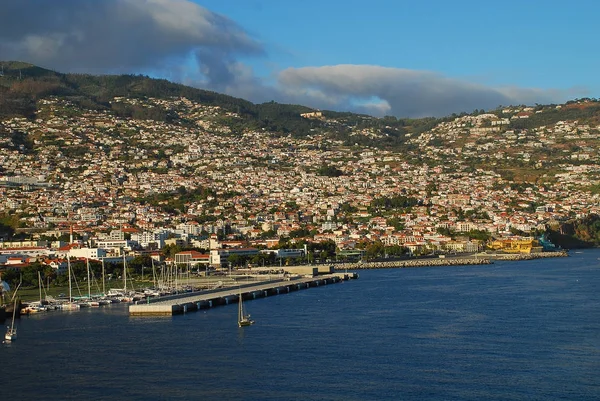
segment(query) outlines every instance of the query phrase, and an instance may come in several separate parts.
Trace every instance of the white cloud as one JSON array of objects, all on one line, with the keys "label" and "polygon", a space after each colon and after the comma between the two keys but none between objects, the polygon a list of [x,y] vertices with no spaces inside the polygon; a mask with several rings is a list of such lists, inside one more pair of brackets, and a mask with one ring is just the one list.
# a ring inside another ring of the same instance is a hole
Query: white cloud
[{"label": "white cloud", "polygon": [[[389,107],[380,107],[374,109],[402,117],[442,116],[481,108],[488,109],[503,105],[539,102],[561,101],[568,94],[562,91],[519,88],[496,88],[448,77],[432,72],[367,65],[334,65],[334,66],[291,68],[282,71],[279,77],[279,85],[287,91],[303,91],[309,88],[314,93],[318,93],[320,97],[336,96],[340,105],[352,103],[353,99],[369,99],[375,97],[380,99]],[[365,107],[370,104],[366,100]]]}]

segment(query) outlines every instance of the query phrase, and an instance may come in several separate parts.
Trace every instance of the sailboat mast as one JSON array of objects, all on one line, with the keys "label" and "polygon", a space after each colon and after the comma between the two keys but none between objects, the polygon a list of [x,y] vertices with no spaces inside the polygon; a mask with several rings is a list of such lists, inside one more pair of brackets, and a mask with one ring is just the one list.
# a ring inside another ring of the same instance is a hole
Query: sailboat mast
[{"label": "sailboat mast", "polygon": [[178,293],[178,284],[177,282],[179,270],[177,265],[175,265],[175,292]]},{"label": "sailboat mast", "polygon": [[15,319],[17,308],[17,304],[18,302],[16,297],[15,300],[13,308],[13,313],[11,325],[11,332],[14,333],[14,327]]},{"label": "sailboat mast", "polygon": [[241,291],[239,295],[238,306],[238,322],[241,322],[243,317],[242,300],[242,296]]},{"label": "sailboat mast", "polygon": [[89,258],[86,258],[87,271],[87,275],[88,293],[88,300],[91,299],[91,290],[90,275],[90,271]]},{"label": "sailboat mast", "polygon": [[104,258],[102,258],[102,288],[103,296],[106,295],[105,286],[105,273]]},{"label": "sailboat mast", "polygon": [[68,256],[67,261],[68,265],[69,287],[69,302],[72,302],[72,289],[71,270],[70,259]]},{"label": "sailboat mast", "polygon": [[155,259],[151,258],[152,271],[153,277],[153,287],[156,288],[156,276],[155,271],[154,260]]},{"label": "sailboat mast", "polygon": [[125,254],[123,254],[123,275],[124,291],[128,290],[127,289],[127,283],[126,266],[126,261]]},{"label": "sailboat mast", "polygon": [[38,270],[38,276],[39,290],[40,302],[40,306],[42,303],[42,298],[41,281],[41,274]]}]

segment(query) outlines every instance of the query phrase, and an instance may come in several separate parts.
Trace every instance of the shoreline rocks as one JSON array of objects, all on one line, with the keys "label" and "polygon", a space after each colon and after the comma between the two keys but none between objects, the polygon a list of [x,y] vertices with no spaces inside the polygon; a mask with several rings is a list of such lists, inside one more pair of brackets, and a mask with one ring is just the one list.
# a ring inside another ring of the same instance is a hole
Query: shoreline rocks
[{"label": "shoreline rocks", "polygon": [[512,261],[529,260],[541,258],[556,257],[568,257],[567,251],[560,251],[558,252],[546,252],[530,254],[482,254],[465,257],[445,258],[410,259],[406,260],[384,261],[357,263],[340,263],[334,264],[334,270],[344,270],[349,269],[360,270],[371,269],[394,268],[405,268],[424,267],[447,266],[474,265],[486,265],[493,264],[495,260],[505,260]]}]

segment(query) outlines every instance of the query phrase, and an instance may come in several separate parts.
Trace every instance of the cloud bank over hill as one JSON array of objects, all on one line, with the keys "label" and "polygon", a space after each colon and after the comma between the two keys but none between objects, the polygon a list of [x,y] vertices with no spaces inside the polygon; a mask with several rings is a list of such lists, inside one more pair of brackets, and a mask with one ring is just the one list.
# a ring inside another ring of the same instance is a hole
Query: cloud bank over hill
[{"label": "cloud bank over hill", "polygon": [[561,102],[569,97],[587,95],[581,88],[570,92],[522,88],[496,88],[448,77],[435,72],[366,65],[341,65],[289,68],[272,73],[276,80],[272,83],[257,75],[244,61],[250,58],[269,58],[265,46],[235,22],[225,16],[217,14],[189,0],[5,0],[0,18],[0,55],[3,60],[21,60],[63,72],[110,73],[143,73],[260,102],[273,100],[284,103],[302,104],[316,108],[361,112],[378,116],[393,115],[400,117],[440,116],[478,109],[494,108],[500,105]]},{"label": "cloud bank over hill", "polygon": [[[434,72],[413,70],[367,65],[336,65],[319,67],[291,68],[282,71],[279,76],[279,85],[289,91],[309,91],[313,96],[317,94],[324,99],[329,99],[331,105],[344,104],[351,106],[357,99],[362,100],[380,114],[417,117],[449,115],[456,112],[495,108],[501,105],[519,104],[532,102],[543,103],[550,103],[568,95],[559,91],[552,91],[524,88],[495,88],[454,78],[450,78]],[[368,99],[377,99],[370,103]]]}]

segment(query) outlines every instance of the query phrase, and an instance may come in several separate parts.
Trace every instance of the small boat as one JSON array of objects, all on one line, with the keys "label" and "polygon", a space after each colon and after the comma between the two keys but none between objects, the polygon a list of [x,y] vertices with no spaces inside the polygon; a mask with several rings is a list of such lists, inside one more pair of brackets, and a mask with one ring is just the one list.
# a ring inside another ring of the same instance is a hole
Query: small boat
[{"label": "small boat", "polygon": [[17,338],[17,333],[16,328],[9,328],[6,333],[5,336],[5,341],[10,342],[15,341]]},{"label": "small boat", "polygon": [[5,341],[10,342],[15,341],[17,338],[17,331],[14,325],[17,308],[16,303],[17,305],[17,300],[15,300],[15,306],[13,310],[12,322],[5,335]]},{"label": "small boat", "polygon": [[76,310],[80,309],[80,305],[76,303],[72,302],[68,302],[60,305],[60,309],[69,311]]},{"label": "small boat", "polygon": [[28,305],[20,310],[21,315],[28,315],[37,313],[41,311],[45,311],[45,308],[38,306]]},{"label": "small boat", "polygon": [[250,326],[250,325],[254,324],[254,321],[250,319],[250,315],[244,313],[243,305],[243,301],[241,292],[240,292],[238,304],[238,327]]}]

